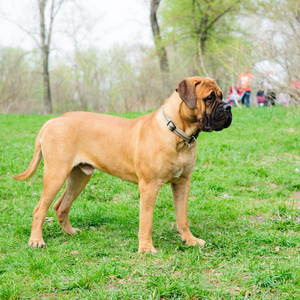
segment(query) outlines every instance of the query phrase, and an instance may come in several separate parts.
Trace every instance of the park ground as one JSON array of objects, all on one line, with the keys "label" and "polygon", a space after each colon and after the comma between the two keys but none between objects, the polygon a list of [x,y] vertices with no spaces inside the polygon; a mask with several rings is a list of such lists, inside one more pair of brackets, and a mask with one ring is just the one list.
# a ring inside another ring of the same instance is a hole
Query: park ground
[{"label": "park ground", "polygon": [[[30,180],[19,182],[12,177],[26,169],[32,157],[35,138],[41,125],[52,116],[28,115],[0,115],[0,299],[246,299],[300,299],[300,108],[287,109],[277,106],[267,108],[233,109],[233,123],[229,128],[220,132],[201,133],[199,137],[197,162],[193,175],[188,208],[190,227],[194,235],[205,240],[207,245],[202,249],[184,245],[177,233],[170,186],[165,186],[159,193],[154,214],[153,243],[159,253],[155,255],[138,253],[138,228],[139,196],[138,187],[97,171],[85,189],[72,206],[70,220],[74,226],[82,230],[81,234],[70,236],[63,234],[52,207],[49,211],[43,231],[47,247],[43,249],[33,249],[28,247],[32,218],[32,211],[37,204],[42,190],[42,166]],[[129,118],[138,117],[139,113],[121,115]]]}]

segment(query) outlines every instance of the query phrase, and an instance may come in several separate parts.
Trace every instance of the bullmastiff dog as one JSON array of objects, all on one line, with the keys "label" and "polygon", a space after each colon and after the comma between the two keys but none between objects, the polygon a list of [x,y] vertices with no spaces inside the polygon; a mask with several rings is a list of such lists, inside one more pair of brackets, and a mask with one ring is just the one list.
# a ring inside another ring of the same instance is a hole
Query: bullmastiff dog
[{"label": "bullmastiff dog", "polygon": [[73,202],[89,181],[95,169],[102,171],[138,185],[140,197],[139,232],[139,252],[146,252],[157,253],[152,243],[152,230],[153,212],[157,194],[162,186],[167,183],[171,184],[175,209],[177,228],[183,242],[188,245],[197,245],[204,246],[205,241],[193,236],[189,229],[187,214],[187,207],[192,173],[196,160],[197,137],[201,131],[210,132],[215,130],[219,131],[230,126],[232,119],[231,106],[222,101],[222,92],[214,80],[209,78],[191,77],[182,80],[177,86],[175,91],[158,111],[133,119],[126,119],[113,116],[87,112],[70,112],[47,121],[41,129],[36,139],[34,155],[26,171],[13,177],[18,180],[23,180],[32,176],[36,171],[44,156],[43,191],[39,202],[33,212],[33,218],[31,234],[29,245],[35,247],[45,247],[42,232],[43,223],[49,208],[55,197],[66,181],[66,188],[53,207],[57,216],[63,231],[68,234],[74,234],[80,230],[71,226],[68,215]]}]

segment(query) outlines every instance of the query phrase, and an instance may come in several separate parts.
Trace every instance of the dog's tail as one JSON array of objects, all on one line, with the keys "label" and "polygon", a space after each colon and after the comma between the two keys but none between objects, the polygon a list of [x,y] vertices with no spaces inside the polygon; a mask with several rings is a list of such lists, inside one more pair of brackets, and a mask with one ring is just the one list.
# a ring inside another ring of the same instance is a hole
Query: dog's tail
[{"label": "dog's tail", "polygon": [[14,179],[19,180],[24,180],[33,176],[36,171],[38,168],[42,160],[43,156],[42,154],[41,141],[42,136],[47,126],[47,122],[42,128],[39,133],[36,139],[35,144],[35,149],[33,157],[28,167],[24,172],[14,176]]}]

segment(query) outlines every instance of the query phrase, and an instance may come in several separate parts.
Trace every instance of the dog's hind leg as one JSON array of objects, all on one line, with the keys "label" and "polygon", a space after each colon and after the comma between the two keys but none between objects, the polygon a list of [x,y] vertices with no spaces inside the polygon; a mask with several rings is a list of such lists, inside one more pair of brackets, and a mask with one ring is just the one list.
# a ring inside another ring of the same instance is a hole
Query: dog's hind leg
[{"label": "dog's hind leg", "polygon": [[69,213],[72,203],[81,192],[89,181],[91,177],[91,173],[90,176],[83,172],[79,166],[74,167],[67,179],[66,189],[61,196],[54,205],[53,207],[64,232],[68,234],[74,234],[80,230],[72,227],[69,221]]},{"label": "dog's hind leg", "polygon": [[43,189],[40,201],[38,205],[35,208],[33,212],[34,215],[32,225],[31,236],[29,242],[29,246],[36,247],[40,248],[45,246],[45,243],[43,239],[42,232],[43,223],[46,216],[49,208],[55,197],[65,182],[69,174],[69,172],[67,168],[64,169],[65,171],[57,172],[57,169],[48,168],[46,163],[44,168],[43,185]]}]

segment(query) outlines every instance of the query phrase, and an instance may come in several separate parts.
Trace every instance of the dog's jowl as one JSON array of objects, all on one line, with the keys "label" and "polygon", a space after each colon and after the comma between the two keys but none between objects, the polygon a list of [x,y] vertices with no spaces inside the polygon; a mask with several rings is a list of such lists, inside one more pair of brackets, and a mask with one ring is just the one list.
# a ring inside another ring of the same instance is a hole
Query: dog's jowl
[{"label": "dog's jowl", "polygon": [[152,243],[152,227],[153,211],[157,195],[161,187],[166,183],[170,183],[172,188],[178,232],[180,233],[183,242],[189,245],[199,245],[203,247],[205,243],[202,239],[194,237],[188,228],[187,209],[187,203],[190,189],[191,175],[195,165],[197,141],[198,134],[202,131],[210,132],[214,130],[218,131],[230,126],[232,118],[231,107],[222,100],[221,90],[213,79],[198,77],[191,77],[182,80],[177,86],[175,91],[156,112],[142,116],[133,120],[100,114],[85,112],[71,112],[50,120],[44,124],[36,139],[35,150],[31,163],[24,173],[14,176],[18,180],[27,179],[35,173],[43,157],[44,161],[43,191],[39,202],[34,211],[31,234],[29,245],[35,247],[41,247],[45,246],[42,234],[43,223],[50,205],[66,181],[66,187],[63,193],[54,205],[54,209],[63,230],[66,234],[74,234],[79,230],[71,226],[68,215],[73,202],[89,181],[95,169],[108,173],[130,182],[138,184],[140,195],[139,252],[147,251],[157,253]]}]

